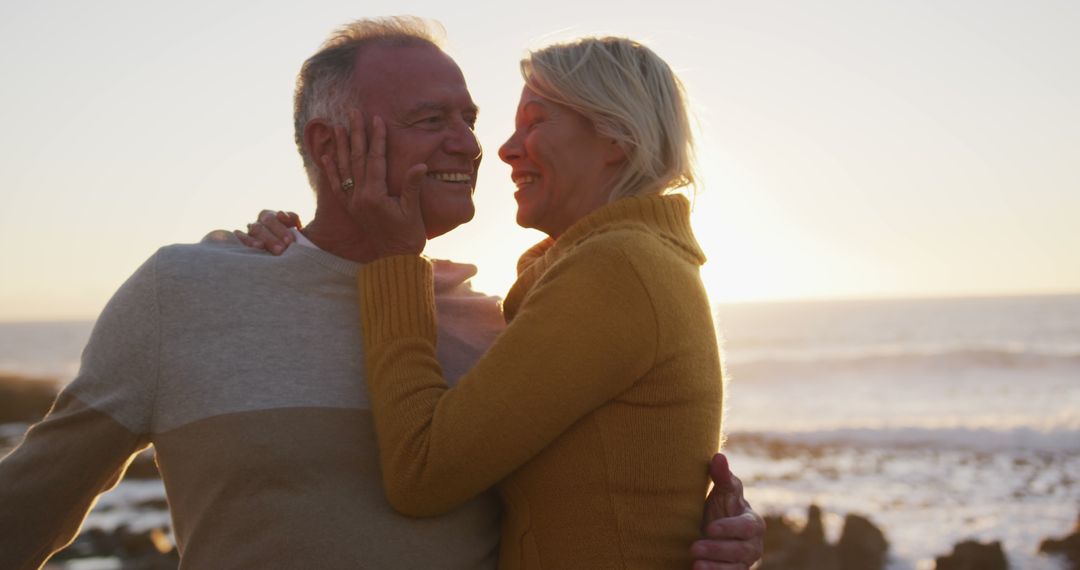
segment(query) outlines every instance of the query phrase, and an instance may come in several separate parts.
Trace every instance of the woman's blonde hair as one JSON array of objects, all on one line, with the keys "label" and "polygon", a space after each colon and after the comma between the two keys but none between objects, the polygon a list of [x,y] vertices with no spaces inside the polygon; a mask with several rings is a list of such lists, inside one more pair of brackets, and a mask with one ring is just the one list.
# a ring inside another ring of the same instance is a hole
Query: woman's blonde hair
[{"label": "woman's blonde hair", "polygon": [[667,63],[646,46],[626,38],[612,37],[589,37],[552,45],[530,53],[521,63],[521,70],[527,86],[539,95],[577,111],[590,120],[601,135],[613,138],[626,154],[626,165],[611,190],[610,199],[642,194],[661,193],[667,190],[695,185],[695,171],[693,142],[684,87]]}]

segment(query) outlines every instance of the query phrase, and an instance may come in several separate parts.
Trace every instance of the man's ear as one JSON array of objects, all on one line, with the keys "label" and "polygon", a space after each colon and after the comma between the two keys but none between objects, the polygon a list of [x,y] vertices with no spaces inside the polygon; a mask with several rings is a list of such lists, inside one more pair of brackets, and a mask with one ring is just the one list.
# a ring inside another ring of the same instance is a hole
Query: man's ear
[{"label": "man's ear", "polygon": [[323,119],[312,119],[305,125],[303,133],[303,143],[309,157],[314,163],[318,171],[322,174],[321,178],[325,179],[325,166],[322,161],[322,156],[327,155],[336,158],[336,150],[334,143],[333,127]]}]

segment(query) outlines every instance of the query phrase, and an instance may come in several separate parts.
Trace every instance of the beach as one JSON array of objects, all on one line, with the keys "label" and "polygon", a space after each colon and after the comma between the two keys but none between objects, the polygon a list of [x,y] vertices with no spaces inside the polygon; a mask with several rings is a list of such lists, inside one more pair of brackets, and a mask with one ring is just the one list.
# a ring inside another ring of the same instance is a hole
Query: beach
[{"label": "beach", "polygon": [[1012,568],[1057,569],[1059,561],[1037,554],[1040,540],[1072,531],[1080,511],[1080,297],[993,298],[797,303],[721,306],[717,323],[725,334],[728,381],[726,427],[731,468],[746,482],[748,497],[758,510],[783,513],[797,521],[805,518],[808,503],[816,503],[824,509],[826,529],[835,536],[845,513],[866,515],[883,530],[891,543],[889,569],[934,569],[934,557],[947,554],[959,540],[1001,541]]},{"label": "beach", "polygon": [[[1041,539],[1070,533],[1080,513],[1080,296],[769,303],[717,306],[716,320],[723,339],[726,365],[725,449],[733,469],[746,483],[746,495],[760,513],[782,514],[798,524],[811,503],[821,506],[827,534],[835,541],[845,514],[866,516],[883,531],[890,544],[888,569],[933,569],[935,556],[947,554],[960,540],[1001,541],[1012,568],[1057,569],[1058,560],[1037,553]],[[88,322],[0,324],[0,372],[68,382],[77,370],[79,353],[93,325]],[[114,531],[125,524],[132,533],[159,530],[170,539],[163,485],[156,478],[129,479],[103,497],[82,528]],[[118,558],[58,563],[56,568],[121,568]],[[27,425],[12,422],[0,427],[0,438],[13,445]]]}]

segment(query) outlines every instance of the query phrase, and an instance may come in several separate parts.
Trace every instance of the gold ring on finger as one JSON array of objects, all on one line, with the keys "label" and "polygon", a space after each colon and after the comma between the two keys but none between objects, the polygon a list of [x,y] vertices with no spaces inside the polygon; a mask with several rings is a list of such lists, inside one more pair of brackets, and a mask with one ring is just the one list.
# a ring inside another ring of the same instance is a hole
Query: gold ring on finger
[{"label": "gold ring on finger", "polygon": [[347,178],[343,181],[341,186],[344,193],[349,193],[353,189],[355,185],[353,179],[351,178]]}]

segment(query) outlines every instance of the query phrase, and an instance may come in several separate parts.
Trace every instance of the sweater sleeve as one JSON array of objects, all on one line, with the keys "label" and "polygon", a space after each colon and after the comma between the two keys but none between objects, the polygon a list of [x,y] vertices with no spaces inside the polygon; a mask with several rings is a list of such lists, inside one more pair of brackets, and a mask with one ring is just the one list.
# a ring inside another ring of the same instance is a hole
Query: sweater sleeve
[{"label": "sweater sleeve", "polygon": [[657,328],[655,311],[640,278],[621,249],[600,239],[584,243],[559,262],[536,284],[514,320],[486,353],[452,390],[447,387],[435,356],[435,317],[431,308],[430,265],[420,258],[404,256],[384,259],[365,266],[359,274],[368,380],[387,496],[395,510],[411,516],[431,516],[447,511],[508,476],[583,417],[627,389],[651,367],[655,359]]},{"label": "sweater sleeve", "polygon": [[117,484],[135,453],[147,447],[157,356],[157,315],[152,258],[121,287],[100,315],[84,353],[78,377],[63,390],[44,419],[30,428],[21,444],[0,462],[0,569],[37,569],[55,552],[72,542],[97,496]]}]

